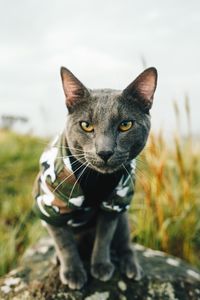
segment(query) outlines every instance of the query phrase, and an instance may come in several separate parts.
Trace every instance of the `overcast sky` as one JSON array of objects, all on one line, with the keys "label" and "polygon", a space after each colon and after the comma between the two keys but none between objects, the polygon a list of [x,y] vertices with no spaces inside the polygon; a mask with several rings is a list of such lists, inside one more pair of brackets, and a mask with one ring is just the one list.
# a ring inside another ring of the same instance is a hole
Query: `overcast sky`
[{"label": "overcast sky", "polygon": [[[68,67],[88,88],[100,88],[105,87],[123,89],[143,70],[144,66],[155,66],[158,70],[159,75],[158,88],[156,93],[154,106],[152,110],[153,128],[157,129],[163,127],[167,130],[174,128],[172,102],[175,98],[183,111],[185,94],[189,96],[191,105],[194,133],[200,132],[200,32],[200,1],[190,0],[163,1],[157,0],[148,1],[114,0],[103,0],[99,1],[91,0],[78,1],[60,0],[28,0],[10,1],[0,0],[0,115],[5,113],[24,115],[29,117],[36,132],[46,134],[54,133],[63,127],[65,114],[64,98],[60,81],[59,69],[61,65]],[[182,113],[183,126],[185,122],[184,112]],[[46,118],[46,124],[42,121]]]}]

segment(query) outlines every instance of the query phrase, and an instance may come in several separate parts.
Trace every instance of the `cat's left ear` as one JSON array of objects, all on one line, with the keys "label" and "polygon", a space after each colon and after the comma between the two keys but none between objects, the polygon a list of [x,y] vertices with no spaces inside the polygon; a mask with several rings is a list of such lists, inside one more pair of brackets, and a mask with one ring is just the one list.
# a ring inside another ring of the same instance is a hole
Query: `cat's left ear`
[{"label": "cat's left ear", "polygon": [[142,72],[123,92],[123,95],[127,98],[131,98],[138,102],[139,106],[147,113],[150,109],[153,103],[153,99],[154,93],[156,89],[157,83],[157,72],[156,68],[152,67],[151,67]]},{"label": "cat's left ear", "polygon": [[89,92],[85,86],[75,77],[71,71],[64,67],[61,67],[60,72],[61,75],[63,88],[66,99],[66,105],[70,113],[76,105],[77,104],[82,100],[89,96]]}]

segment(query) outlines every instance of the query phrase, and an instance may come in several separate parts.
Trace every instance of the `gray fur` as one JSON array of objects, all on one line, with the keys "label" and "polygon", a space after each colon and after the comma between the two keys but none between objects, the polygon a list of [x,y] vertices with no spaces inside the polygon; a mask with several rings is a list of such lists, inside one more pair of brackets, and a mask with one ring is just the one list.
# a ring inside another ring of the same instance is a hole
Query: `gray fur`
[{"label": "gray fur", "polygon": [[[66,102],[69,112],[66,127],[66,136],[71,153],[76,157],[80,154],[79,150],[84,151],[85,155],[84,158],[80,159],[82,163],[90,162],[90,167],[102,173],[112,173],[121,168],[122,164],[127,165],[133,158],[137,156],[144,147],[146,143],[150,128],[150,119],[149,110],[151,107],[157,80],[157,73],[154,68],[150,68],[145,71],[122,92],[108,89],[98,90],[89,90],[68,70],[62,67],[61,72],[63,86],[66,98]],[[96,278],[103,281],[109,280],[114,272],[114,265],[112,264],[110,254],[111,244],[113,245],[118,254],[121,271],[129,278],[140,279],[142,272],[130,243],[130,237],[128,223],[127,213],[117,214],[119,213],[99,212],[96,228],[96,232],[91,259],[91,274]],[[58,257],[61,263],[60,272],[60,276],[63,283],[68,285],[71,289],[79,289],[85,284],[87,277],[77,250],[75,240],[71,229],[67,228],[57,228],[53,226],[47,225],[48,230],[55,242]],[[119,132],[118,128],[120,123],[125,120],[132,120],[134,123],[133,127],[127,132]],[[95,131],[88,133],[84,132],[80,126],[80,121],[86,121],[94,125]],[[112,151],[113,155],[109,159],[106,164],[98,155],[98,151]]]},{"label": "gray fur", "polygon": [[59,228],[48,224],[47,229],[49,233],[53,238],[57,255],[60,262],[60,278],[63,284],[67,284],[71,289],[79,289],[86,283],[87,279],[87,275],[80,258],[79,255],[74,235],[70,227],[63,227]]},{"label": "gray fur", "polygon": [[[120,92],[111,90],[102,90],[98,91],[92,91],[89,98],[78,105],[78,109],[68,116],[68,120],[66,128],[66,134],[69,145],[72,149],[71,152],[76,156],[80,151],[73,150],[74,147],[82,150],[91,157],[97,162],[91,166],[99,172],[112,172],[117,170],[122,163],[126,163],[140,152],[145,145],[150,127],[150,116],[142,112],[134,102],[124,98]],[[134,130],[131,130],[125,133],[118,132],[117,128],[122,120],[134,120]],[[104,166],[104,162],[98,157],[97,152],[103,150],[114,150],[114,155],[109,159],[108,166]],[[79,121],[88,121],[95,125],[95,133],[86,134],[79,126]],[[136,145],[138,149],[132,149]],[[84,164],[85,160],[83,157],[82,161]],[[91,161],[88,156],[87,160]]]}]

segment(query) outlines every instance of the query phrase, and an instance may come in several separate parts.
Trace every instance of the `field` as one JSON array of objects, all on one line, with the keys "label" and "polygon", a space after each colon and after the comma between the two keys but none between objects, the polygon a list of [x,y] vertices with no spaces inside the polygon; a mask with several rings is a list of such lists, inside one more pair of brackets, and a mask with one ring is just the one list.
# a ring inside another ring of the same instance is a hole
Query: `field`
[{"label": "field", "polygon": [[141,156],[138,161],[137,178],[137,188],[130,215],[132,222],[132,229],[133,237],[138,242],[154,249],[159,249],[180,257],[199,267],[200,267],[199,257],[200,258],[199,250],[200,248],[200,187],[199,183],[200,177],[200,150],[198,146],[192,146],[192,142],[190,138],[182,141],[177,137],[169,144],[165,142],[161,134],[160,136],[151,136],[149,142],[148,147]]},{"label": "field", "polygon": [[33,201],[31,194],[32,187],[35,175],[38,170],[38,158],[44,146],[44,141],[42,141],[38,138],[27,136],[21,136],[9,131],[0,130],[0,164],[1,168],[0,179],[0,259],[0,276],[6,272],[18,262],[25,249],[31,244],[35,242],[43,233],[43,229],[35,216],[31,212]]},{"label": "field", "polygon": [[[132,236],[133,240],[155,249],[159,249],[183,258],[200,268],[199,258],[200,240],[200,187],[199,183],[200,177],[200,148],[198,144],[194,144],[190,134],[184,139],[177,135],[169,142],[165,141],[162,132],[158,135],[151,135],[146,150],[138,157],[137,170],[137,187],[130,213]],[[18,263],[25,249],[36,241],[44,232],[40,222],[31,211],[33,203],[31,192],[34,179],[38,169],[38,159],[47,141],[38,138],[29,136],[21,136],[10,131],[0,130],[0,163],[1,167],[0,182],[0,275],[4,274]]]}]

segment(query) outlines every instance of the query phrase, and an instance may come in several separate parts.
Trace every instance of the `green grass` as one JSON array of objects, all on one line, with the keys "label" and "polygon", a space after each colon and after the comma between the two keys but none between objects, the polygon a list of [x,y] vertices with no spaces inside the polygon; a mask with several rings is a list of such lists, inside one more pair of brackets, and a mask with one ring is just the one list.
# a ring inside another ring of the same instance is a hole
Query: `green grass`
[{"label": "green grass", "polygon": [[[190,135],[187,139],[183,139],[176,135],[170,143],[165,140],[161,132],[158,136],[151,135],[148,145],[138,160],[136,194],[130,212],[132,235],[133,239],[151,248],[163,250],[183,258],[200,268],[199,258],[200,240],[200,171],[200,146],[194,144]],[[44,140],[29,136],[22,136],[9,131],[0,130],[0,164],[1,168],[0,181],[0,275],[4,274],[18,263],[26,248],[35,242],[44,232],[39,220],[30,211],[34,202],[31,195],[33,183],[38,170],[38,159],[46,143]]]},{"label": "green grass", "polygon": [[42,228],[39,221],[34,215],[30,213],[33,202],[31,194],[32,187],[35,176],[38,171],[38,159],[42,150],[44,147],[44,140],[43,142],[38,138],[27,136],[23,136],[7,131],[0,130],[0,164],[1,168],[0,177],[0,247],[0,276],[6,272],[12,267],[16,265],[27,246],[35,242],[43,232]]}]

